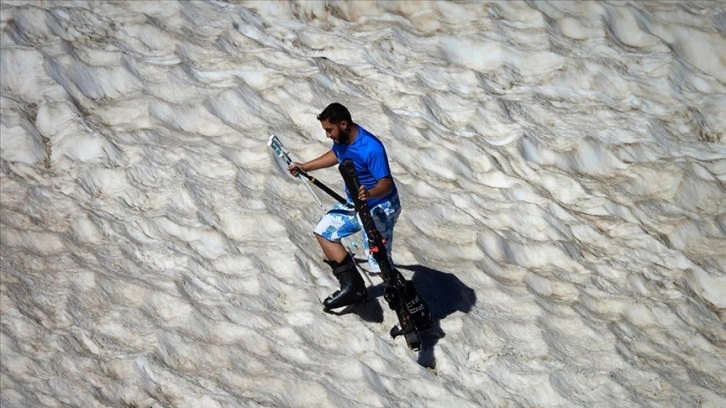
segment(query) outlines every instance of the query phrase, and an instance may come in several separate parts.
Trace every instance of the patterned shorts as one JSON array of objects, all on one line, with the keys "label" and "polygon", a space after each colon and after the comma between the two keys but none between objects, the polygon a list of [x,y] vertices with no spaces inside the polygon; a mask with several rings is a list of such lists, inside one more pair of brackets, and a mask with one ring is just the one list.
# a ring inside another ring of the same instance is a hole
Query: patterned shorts
[{"label": "patterned shorts", "polygon": [[[342,239],[358,232],[362,232],[363,236],[363,242],[371,272],[380,272],[380,268],[369,250],[368,240],[359,218],[355,210],[344,205],[337,203],[320,220],[314,230],[315,233],[332,242],[338,242]],[[377,228],[385,240],[386,249],[389,259],[391,259],[391,253],[394,227],[401,212],[401,207],[399,197],[395,196],[389,200],[384,201],[371,208],[371,213]]]}]

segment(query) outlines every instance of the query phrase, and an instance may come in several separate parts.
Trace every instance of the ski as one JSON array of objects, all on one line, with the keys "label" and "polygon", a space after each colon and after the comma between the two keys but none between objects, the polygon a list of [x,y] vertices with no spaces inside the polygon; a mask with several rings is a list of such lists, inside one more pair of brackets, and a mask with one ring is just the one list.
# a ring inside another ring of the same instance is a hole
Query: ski
[{"label": "ski", "polygon": [[429,328],[432,324],[432,318],[429,308],[420,296],[411,281],[407,281],[401,273],[393,267],[387,255],[384,240],[377,228],[366,201],[358,199],[357,193],[360,183],[351,159],[346,159],[339,165],[339,170],[354,201],[355,208],[369,241],[369,249],[380,267],[384,290],[384,298],[391,309],[395,311],[401,329],[394,326],[390,333],[393,338],[403,335],[410,349],[417,351],[421,348],[421,337],[419,331]]}]

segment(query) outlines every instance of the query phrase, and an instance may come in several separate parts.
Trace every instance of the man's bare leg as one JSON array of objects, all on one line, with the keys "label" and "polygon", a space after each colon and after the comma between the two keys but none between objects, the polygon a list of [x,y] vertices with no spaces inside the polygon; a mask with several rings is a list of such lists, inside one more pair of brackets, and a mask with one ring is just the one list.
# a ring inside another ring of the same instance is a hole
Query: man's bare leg
[{"label": "man's bare leg", "polygon": [[327,260],[334,261],[339,263],[343,261],[348,254],[344,247],[341,243],[337,242],[332,242],[317,234],[314,234]]}]

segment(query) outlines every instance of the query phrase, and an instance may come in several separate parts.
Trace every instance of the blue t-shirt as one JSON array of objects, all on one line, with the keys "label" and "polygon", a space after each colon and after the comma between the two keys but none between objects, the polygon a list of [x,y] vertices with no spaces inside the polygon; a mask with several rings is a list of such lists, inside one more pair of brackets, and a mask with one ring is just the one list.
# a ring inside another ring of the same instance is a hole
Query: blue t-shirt
[{"label": "blue t-shirt", "polygon": [[[390,176],[394,187],[389,195],[377,198],[370,198],[366,201],[371,208],[379,203],[397,195],[397,188],[393,181],[386,152],[383,143],[375,136],[359,125],[358,126],[358,134],[352,144],[333,144],[332,150],[337,157],[339,164],[348,157],[352,160],[360,182],[367,189],[371,189],[377,184],[380,179]],[[351,192],[348,191],[346,186],[346,192],[349,201],[352,201]]]}]

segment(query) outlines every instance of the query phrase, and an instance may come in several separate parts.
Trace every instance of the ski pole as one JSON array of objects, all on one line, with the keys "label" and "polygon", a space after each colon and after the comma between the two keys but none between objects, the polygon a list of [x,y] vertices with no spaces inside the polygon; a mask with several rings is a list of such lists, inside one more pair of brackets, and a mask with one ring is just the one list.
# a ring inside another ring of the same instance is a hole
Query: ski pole
[{"label": "ski pole", "polygon": [[298,173],[306,178],[316,186],[328,194],[342,204],[348,205],[346,200],[326,185],[296,166],[295,169]]},{"label": "ski pole", "polygon": [[[294,168],[298,173],[298,177],[301,175],[308,179],[312,183],[342,204],[352,208],[343,197],[342,197],[323,183],[308,174],[297,166]],[[288,166],[292,164],[293,162],[288,153],[283,147],[279,139],[276,135],[271,135],[268,141],[268,146],[272,148],[272,149],[278,157],[283,158]],[[310,191],[317,200],[317,198],[311,189]],[[319,199],[318,202],[320,204]]]}]

